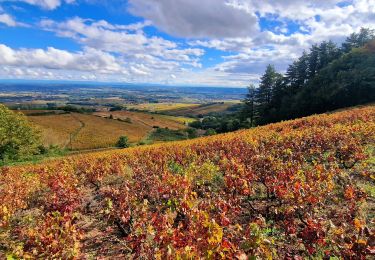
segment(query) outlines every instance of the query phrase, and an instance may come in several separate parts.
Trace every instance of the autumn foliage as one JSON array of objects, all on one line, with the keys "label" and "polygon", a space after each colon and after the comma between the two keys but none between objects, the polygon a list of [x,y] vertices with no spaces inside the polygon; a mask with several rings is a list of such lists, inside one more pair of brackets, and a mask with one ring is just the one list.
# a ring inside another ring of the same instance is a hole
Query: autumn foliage
[{"label": "autumn foliage", "polygon": [[[226,134],[186,141],[127,149],[119,151],[77,156],[33,166],[2,168],[0,174],[0,255],[27,258],[48,258],[79,259],[87,256],[87,236],[84,221],[91,206],[95,203],[95,216],[108,226],[108,232],[116,234],[121,248],[117,255],[129,258],[156,259],[251,259],[255,257],[262,259],[301,259],[311,257],[318,259],[328,259],[332,257],[347,259],[365,259],[375,254],[374,213],[374,200],[367,188],[373,188],[375,179],[374,166],[375,106],[369,106],[330,114],[319,115]],[[98,256],[108,256],[109,248],[99,245],[101,249],[94,252]]]}]

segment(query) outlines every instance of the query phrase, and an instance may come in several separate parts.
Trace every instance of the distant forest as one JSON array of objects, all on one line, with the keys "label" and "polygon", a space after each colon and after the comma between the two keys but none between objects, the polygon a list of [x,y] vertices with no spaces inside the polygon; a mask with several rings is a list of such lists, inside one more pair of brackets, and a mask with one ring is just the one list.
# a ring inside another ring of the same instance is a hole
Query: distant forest
[{"label": "distant forest", "polygon": [[251,125],[259,125],[330,111],[337,109],[371,102],[375,102],[375,35],[374,30],[362,28],[359,33],[352,33],[340,47],[332,41],[324,41],[319,44],[312,45],[309,51],[304,51],[302,55],[289,66],[285,74],[278,73],[273,66],[269,64],[262,78],[258,89],[251,85],[245,101],[246,106],[242,112],[242,121],[246,121]]}]

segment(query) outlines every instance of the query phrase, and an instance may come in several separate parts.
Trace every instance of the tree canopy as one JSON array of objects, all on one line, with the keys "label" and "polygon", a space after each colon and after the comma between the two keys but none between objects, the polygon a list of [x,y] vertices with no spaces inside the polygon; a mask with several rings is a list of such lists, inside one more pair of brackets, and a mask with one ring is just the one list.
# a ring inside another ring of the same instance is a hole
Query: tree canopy
[{"label": "tree canopy", "polygon": [[16,160],[25,158],[31,155],[38,153],[40,144],[40,139],[38,131],[33,128],[27,120],[25,116],[20,113],[15,113],[3,105],[0,104],[0,161]]},{"label": "tree canopy", "polygon": [[304,51],[302,55],[290,65],[284,75],[277,72],[272,65],[268,65],[265,72],[260,80],[259,89],[249,88],[249,93],[246,99],[242,117],[252,121],[256,117],[256,124],[262,124],[320,113],[336,109],[375,101],[375,30],[362,28],[359,33],[352,33],[340,47],[331,41],[324,41],[319,44],[313,44],[308,52]]}]

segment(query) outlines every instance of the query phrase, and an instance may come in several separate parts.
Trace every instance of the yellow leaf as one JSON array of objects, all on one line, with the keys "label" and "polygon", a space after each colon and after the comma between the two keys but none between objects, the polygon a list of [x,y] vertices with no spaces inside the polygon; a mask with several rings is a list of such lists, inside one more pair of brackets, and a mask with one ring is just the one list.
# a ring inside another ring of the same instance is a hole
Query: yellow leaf
[{"label": "yellow leaf", "polygon": [[363,222],[358,219],[356,217],[354,220],[354,225],[357,230],[359,230],[363,227],[362,223]]},{"label": "yellow leaf", "polygon": [[210,231],[210,238],[209,236],[208,241],[210,244],[214,244],[221,243],[223,235],[223,231],[221,227],[213,220],[210,225],[209,227]]}]

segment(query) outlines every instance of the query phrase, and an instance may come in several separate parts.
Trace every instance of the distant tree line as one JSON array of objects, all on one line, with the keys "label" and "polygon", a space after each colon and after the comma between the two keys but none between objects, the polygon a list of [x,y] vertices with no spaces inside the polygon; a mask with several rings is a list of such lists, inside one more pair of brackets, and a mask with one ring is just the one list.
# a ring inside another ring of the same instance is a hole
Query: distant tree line
[{"label": "distant tree line", "polygon": [[210,116],[204,117],[204,118],[193,122],[188,125],[191,127],[205,130],[207,131],[207,135],[211,135],[217,133],[222,133],[234,131],[244,127],[239,118],[237,118],[236,114],[232,114],[234,115],[214,116]]},{"label": "distant tree line", "polygon": [[248,94],[244,101],[245,107],[239,116],[243,125],[253,126],[310,115],[316,113],[321,113],[332,110],[371,102],[375,102],[375,35],[374,30],[362,28],[359,33],[352,33],[340,47],[331,41],[324,41],[319,44],[313,44],[308,52],[304,51],[302,55],[289,66],[285,75],[278,73],[272,65],[268,65],[264,74],[260,80],[259,89],[252,85],[248,88]]}]

